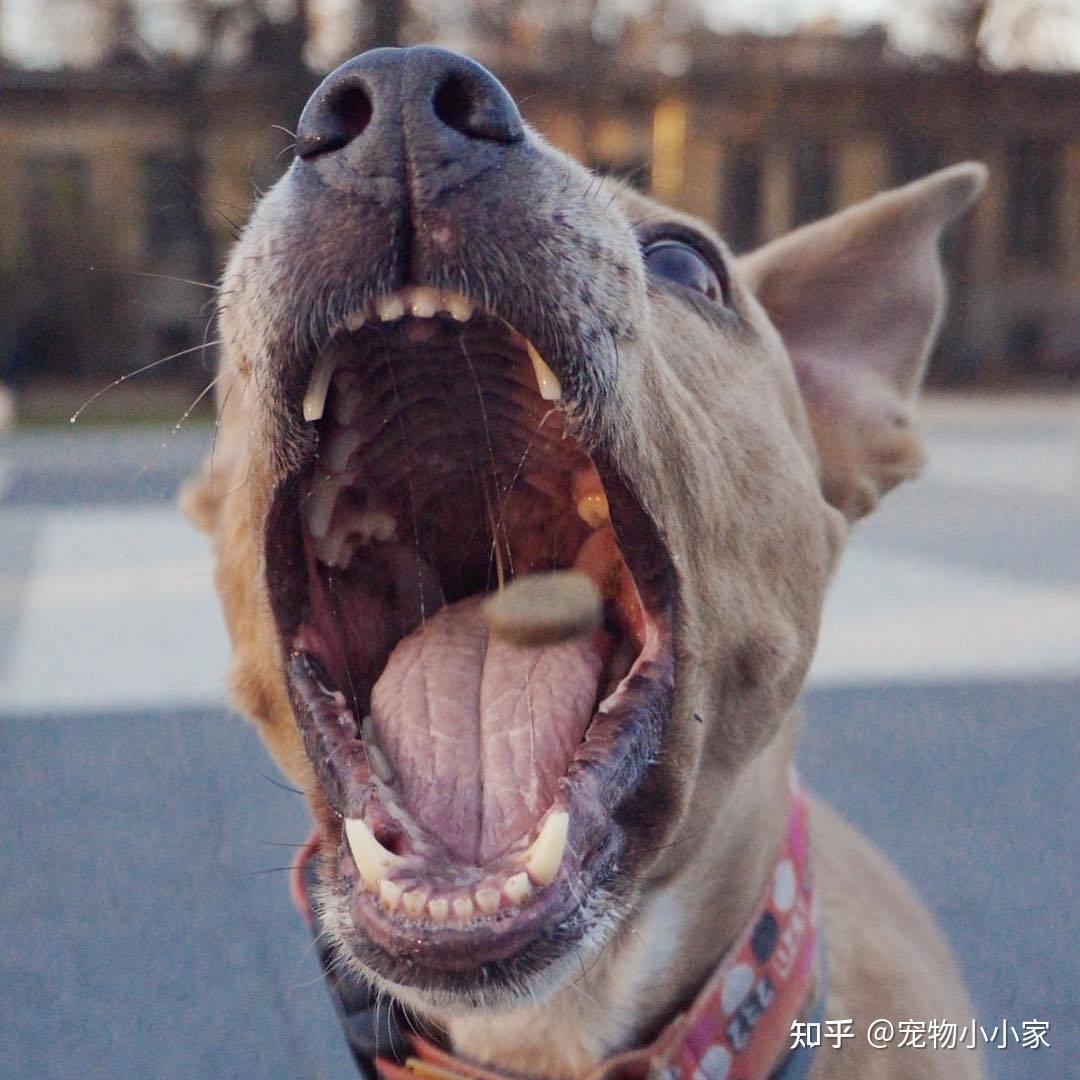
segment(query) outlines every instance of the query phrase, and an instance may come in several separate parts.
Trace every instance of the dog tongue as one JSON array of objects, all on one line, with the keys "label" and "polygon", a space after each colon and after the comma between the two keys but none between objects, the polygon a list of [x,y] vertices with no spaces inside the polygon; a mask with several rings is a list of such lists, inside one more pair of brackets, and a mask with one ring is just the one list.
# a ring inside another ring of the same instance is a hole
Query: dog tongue
[{"label": "dog tongue", "polygon": [[480,613],[478,597],[471,597],[443,608],[397,645],[371,694],[372,717],[377,739],[390,760],[407,808],[424,828],[440,838],[457,859],[484,866],[526,833],[549,806],[591,719],[610,642],[602,631],[552,645],[520,647],[490,638]]}]

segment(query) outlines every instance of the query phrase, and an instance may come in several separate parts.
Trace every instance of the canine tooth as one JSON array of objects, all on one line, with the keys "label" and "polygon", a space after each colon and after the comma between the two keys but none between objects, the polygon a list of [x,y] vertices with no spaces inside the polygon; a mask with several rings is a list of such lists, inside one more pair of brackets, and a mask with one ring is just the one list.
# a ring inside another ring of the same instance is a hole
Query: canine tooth
[{"label": "canine tooth", "polygon": [[474,911],[474,906],[471,898],[459,896],[454,899],[452,903],[453,912],[456,918],[461,921],[466,921],[472,918]]},{"label": "canine tooth", "polygon": [[531,892],[531,885],[528,874],[523,871],[512,876],[507,879],[504,886],[504,892],[511,904],[519,906],[527,899]]},{"label": "canine tooth", "polygon": [[427,904],[429,915],[433,921],[441,923],[447,920],[449,912],[449,906],[448,901],[444,898],[433,899]]},{"label": "canine tooth", "polygon": [[589,492],[577,501],[577,510],[580,518],[592,529],[596,529],[607,523],[609,519],[609,508],[607,498],[603,491]]},{"label": "canine tooth", "polygon": [[324,411],[328,389],[338,362],[337,353],[323,353],[315,361],[304,398],[302,408],[305,421],[312,422],[321,419]]},{"label": "canine tooth", "polygon": [[356,818],[345,818],[345,834],[351,854],[366,888],[371,891],[375,890],[379,882],[387,876],[391,870],[403,862],[402,858],[389,851],[379,843],[365,822]]},{"label": "canine tooth", "polygon": [[413,889],[404,893],[403,898],[404,907],[407,915],[411,918],[416,919],[421,917],[425,911],[427,894],[425,890],[421,889]]},{"label": "canine tooth", "polygon": [[561,385],[557,377],[543,359],[532,344],[526,340],[526,346],[528,355],[533,367],[541,398],[547,401],[557,401],[562,399]]},{"label": "canine tooth", "polygon": [[379,890],[380,900],[382,904],[388,911],[393,912],[397,910],[401,901],[402,895],[402,888],[388,879],[384,878],[379,883]]},{"label": "canine tooth", "polygon": [[378,299],[375,304],[376,313],[381,321],[387,322],[399,319],[405,314],[405,303],[401,296],[395,293]]},{"label": "canine tooth", "polygon": [[423,318],[432,318],[440,308],[440,295],[435,289],[424,286],[412,288],[410,307],[413,316]]},{"label": "canine tooth", "polygon": [[481,912],[487,915],[492,915],[498,910],[500,901],[500,895],[498,890],[490,887],[481,887],[476,890],[475,895],[476,904],[479,908]]},{"label": "canine tooth", "polygon": [[524,861],[526,870],[530,879],[539,886],[546,886],[554,880],[560,868],[567,843],[569,816],[567,811],[555,811],[548,816],[537,838],[526,852]]},{"label": "canine tooth", "polygon": [[373,773],[385,784],[391,784],[394,778],[394,774],[391,766],[375,737],[373,721],[372,717],[369,715],[364,718],[361,728],[362,738],[365,744],[370,765]]},{"label": "canine tooth", "polygon": [[448,293],[443,296],[443,307],[454,320],[460,322],[467,322],[471,317],[475,308],[470,300],[458,293]]}]

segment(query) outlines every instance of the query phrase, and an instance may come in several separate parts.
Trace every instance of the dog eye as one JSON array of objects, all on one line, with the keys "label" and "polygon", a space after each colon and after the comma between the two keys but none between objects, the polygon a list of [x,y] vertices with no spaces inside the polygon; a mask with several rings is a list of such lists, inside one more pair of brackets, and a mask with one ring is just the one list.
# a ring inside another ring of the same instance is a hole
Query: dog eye
[{"label": "dog eye", "polygon": [[652,243],[644,251],[643,256],[647,269],[651,273],[697,291],[714,301],[723,302],[725,298],[723,285],[717,272],[701,254],[688,244],[679,241],[667,239]]}]

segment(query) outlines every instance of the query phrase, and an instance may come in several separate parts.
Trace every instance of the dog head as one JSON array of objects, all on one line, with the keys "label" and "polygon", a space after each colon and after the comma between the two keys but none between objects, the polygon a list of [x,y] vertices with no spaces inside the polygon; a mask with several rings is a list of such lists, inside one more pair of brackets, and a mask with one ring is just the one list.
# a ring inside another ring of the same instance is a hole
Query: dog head
[{"label": "dog head", "polygon": [[[340,67],[314,93],[300,121],[297,161],[259,204],[232,255],[221,288],[220,430],[213,458],[185,495],[188,511],[215,539],[218,584],[234,649],[232,695],[258,725],[281,767],[307,791],[323,837],[324,908],[341,954],[397,992],[432,1001],[491,1004],[551,989],[615,934],[651,889],[678,872],[694,824],[721,820],[748,764],[777,742],[814,651],[823,597],[849,525],[921,463],[911,410],[943,304],[937,237],[982,186],[982,167],[963,164],[869,201],[737,259],[708,226],[594,176],[527,129],[503,86],[471,61],[433,48],[372,51]],[[517,649],[488,639],[477,599],[512,576],[575,566],[593,575],[606,600],[603,629],[565,643]]]}]

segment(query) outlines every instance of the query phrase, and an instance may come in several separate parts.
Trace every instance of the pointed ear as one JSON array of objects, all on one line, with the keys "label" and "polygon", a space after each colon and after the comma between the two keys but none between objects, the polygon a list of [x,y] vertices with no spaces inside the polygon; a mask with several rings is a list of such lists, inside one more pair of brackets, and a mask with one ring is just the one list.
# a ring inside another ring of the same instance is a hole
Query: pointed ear
[{"label": "pointed ear", "polygon": [[919,470],[923,457],[921,442],[911,429],[912,408],[944,310],[945,288],[938,248],[943,228],[970,205],[985,184],[986,170],[981,164],[965,162],[880,195],[774,241],[739,261],[742,273],[781,336],[790,354],[821,458],[823,486],[827,500],[853,520],[869,512],[886,491]]}]

